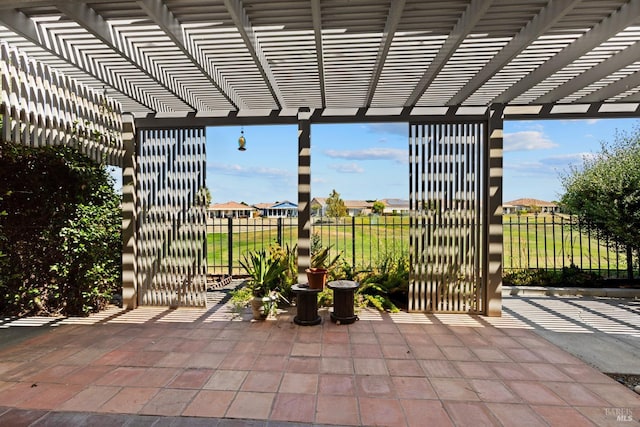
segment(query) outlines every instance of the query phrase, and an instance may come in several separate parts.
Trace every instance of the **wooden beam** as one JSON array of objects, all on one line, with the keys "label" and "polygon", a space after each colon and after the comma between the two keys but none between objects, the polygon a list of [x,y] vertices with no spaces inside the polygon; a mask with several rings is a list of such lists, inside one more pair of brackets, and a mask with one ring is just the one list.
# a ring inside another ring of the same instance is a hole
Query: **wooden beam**
[{"label": "wooden beam", "polygon": [[405,107],[414,107],[418,101],[446,64],[466,37],[480,20],[492,4],[492,0],[472,0],[465,11],[459,19],[442,46],[426,70],[418,83],[404,104]]},{"label": "wooden beam", "polygon": [[209,62],[203,63],[199,60],[192,44],[184,36],[184,29],[180,23],[162,0],[139,0],[138,4],[149,16],[167,35],[172,40],[185,56],[229,102],[234,109],[242,109],[246,107],[237,92],[233,89],[220,72],[215,66]]},{"label": "wooden beam", "polygon": [[631,0],[619,9],[596,25],[582,36],[508,89],[494,99],[493,103],[504,104],[508,103],[571,63],[629,26],[634,24],[640,14],[640,0]]},{"label": "wooden beam", "polygon": [[515,57],[560,20],[582,0],[557,0],[549,2],[531,21],[530,20],[506,46],[496,55],[472,78],[445,104],[449,105],[456,105],[462,103],[478,89],[495,75]]},{"label": "wooden beam", "polygon": [[279,108],[285,108],[284,98],[278,87],[275,77],[267,60],[266,57],[241,0],[224,0],[225,5],[229,13],[247,48],[271,93],[274,100]]}]

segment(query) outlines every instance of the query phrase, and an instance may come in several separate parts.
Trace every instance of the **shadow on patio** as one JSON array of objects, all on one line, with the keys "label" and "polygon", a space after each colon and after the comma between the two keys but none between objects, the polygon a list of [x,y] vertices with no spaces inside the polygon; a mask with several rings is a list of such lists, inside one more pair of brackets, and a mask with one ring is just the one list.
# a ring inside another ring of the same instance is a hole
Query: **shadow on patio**
[{"label": "shadow on patio", "polygon": [[[504,318],[463,315],[388,314],[371,311],[360,312],[360,320],[352,325],[334,325],[325,310],[321,326],[301,327],[292,323],[293,313],[285,312],[276,321],[254,322],[235,317],[225,302],[224,291],[210,293],[213,304],[207,309],[141,308],[127,312],[114,308],[87,318],[50,319],[40,318],[5,320],[0,327],[7,330],[40,325],[38,334],[0,350],[0,425],[288,425],[299,424],[412,426],[439,425],[619,425],[619,421],[638,421],[640,402],[636,394],[533,332],[536,323],[571,324],[570,313],[537,307],[546,315],[538,318],[523,311],[522,304],[534,307],[541,302],[507,298]],[[621,320],[618,313],[602,316],[606,321],[617,322],[638,334],[637,311],[628,312],[636,317]]]}]

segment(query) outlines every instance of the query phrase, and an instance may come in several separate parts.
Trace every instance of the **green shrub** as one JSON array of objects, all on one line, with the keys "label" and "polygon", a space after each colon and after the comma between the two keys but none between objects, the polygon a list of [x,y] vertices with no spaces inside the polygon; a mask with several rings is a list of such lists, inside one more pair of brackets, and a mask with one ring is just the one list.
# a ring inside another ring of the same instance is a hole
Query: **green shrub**
[{"label": "green shrub", "polygon": [[378,265],[372,267],[371,269],[362,271],[355,274],[355,279],[360,282],[360,286],[356,292],[356,301],[358,305],[362,307],[369,306],[377,308],[378,310],[395,312],[400,311],[394,301],[400,300],[405,302],[407,298],[409,279],[409,262],[407,257],[403,255],[397,257],[392,255],[387,255],[381,259]]},{"label": "green shrub", "polygon": [[509,286],[547,286],[588,287],[597,285],[602,278],[599,274],[583,270],[573,264],[568,267],[564,267],[560,270],[529,269],[517,270],[503,274],[503,284]]},{"label": "green shrub", "polygon": [[0,251],[5,255],[0,263],[0,313],[7,315],[83,315],[102,309],[121,288],[121,229],[120,198],[113,189],[112,179],[104,167],[68,147],[31,148],[4,142],[0,144],[0,186],[5,192],[0,203],[0,210],[7,213],[0,217]]},{"label": "green shrub", "polygon": [[253,298],[253,292],[251,288],[247,286],[244,286],[239,288],[235,289],[230,292],[231,297],[230,302],[232,306],[232,310],[234,313],[239,314],[248,306],[250,302]]}]

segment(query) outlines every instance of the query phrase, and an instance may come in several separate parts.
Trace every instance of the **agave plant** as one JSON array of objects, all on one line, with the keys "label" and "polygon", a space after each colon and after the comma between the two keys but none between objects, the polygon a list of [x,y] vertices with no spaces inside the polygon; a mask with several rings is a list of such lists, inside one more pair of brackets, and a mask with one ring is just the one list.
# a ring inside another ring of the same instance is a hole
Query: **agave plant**
[{"label": "agave plant", "polygon": [[249,286],[252,290],[254,296],[261,297],[267,296],[276,291],[286,267],[276,259],[272,259],[268,254],[266,250],[255,251],[243,256],[243,259],[239,262],[249,276]]},{"label": "agave plant", "polygon": [[310,266],[311,268],[330,269],[335,265],[341,256],[342,252],[340,252],[332,258],[330,256],[330,252],[331,246],[327,247],[321,247],[311,255]]}]

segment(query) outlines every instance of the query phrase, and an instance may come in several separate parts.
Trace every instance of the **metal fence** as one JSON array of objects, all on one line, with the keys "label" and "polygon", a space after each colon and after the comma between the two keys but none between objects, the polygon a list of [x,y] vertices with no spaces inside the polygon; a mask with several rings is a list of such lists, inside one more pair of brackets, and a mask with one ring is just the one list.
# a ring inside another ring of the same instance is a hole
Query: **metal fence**
[{"label": "metal fence", "polygon": [[503,267],[504,271],[528,269],[558,270],[573,265],[582,270],[596,272],[604,277],[615,278],[624,278],[634,274],[634,266],[630,249],[602,239],[586,230],[576,218],[563,215],[546,215],[504,215],[503,220]]},{"label": "metal fence", "polygon": [[[585,270],[597,272],[605,277],[628,277],[630,272],[637,271],[626,248],[604,241],[584,230],[576,220],[562,215],[505,215],[503,219],[503,270],[508,271],[527,269],[557,270],[573,265]],[[409,246],[409,216],[370,216],[339,218],[316,217],[312,219],[312,236],[316,235],[322,245],[331,246],[334,253],[341,252],[344,261],[355,267],[361,268],[377,264],[383,257],[407,255]],[[297,218],[226,218],[209,220],[207,228],[208,270],[210,274],[241,274],[240,259],[249,251],[266,248],[273,244],[292,247],[297,243]]]},{"label": "metal fence", "polygon": [[[341,253],[341,259],[355,267],[366,267],[378,263],[383,257],[407,255],[409,243],[409,218],[405,216],[369,216],[337,218],[317,217],[312,219],[312,234],[324,246],[330,246],[333,254]],[[208,220],[208,269],[210,274],[241,274],[240,261],[244,255],[250,251],[266,248],[273,244],[292,247],[297,244],[297,218],[226,218]]]}]

